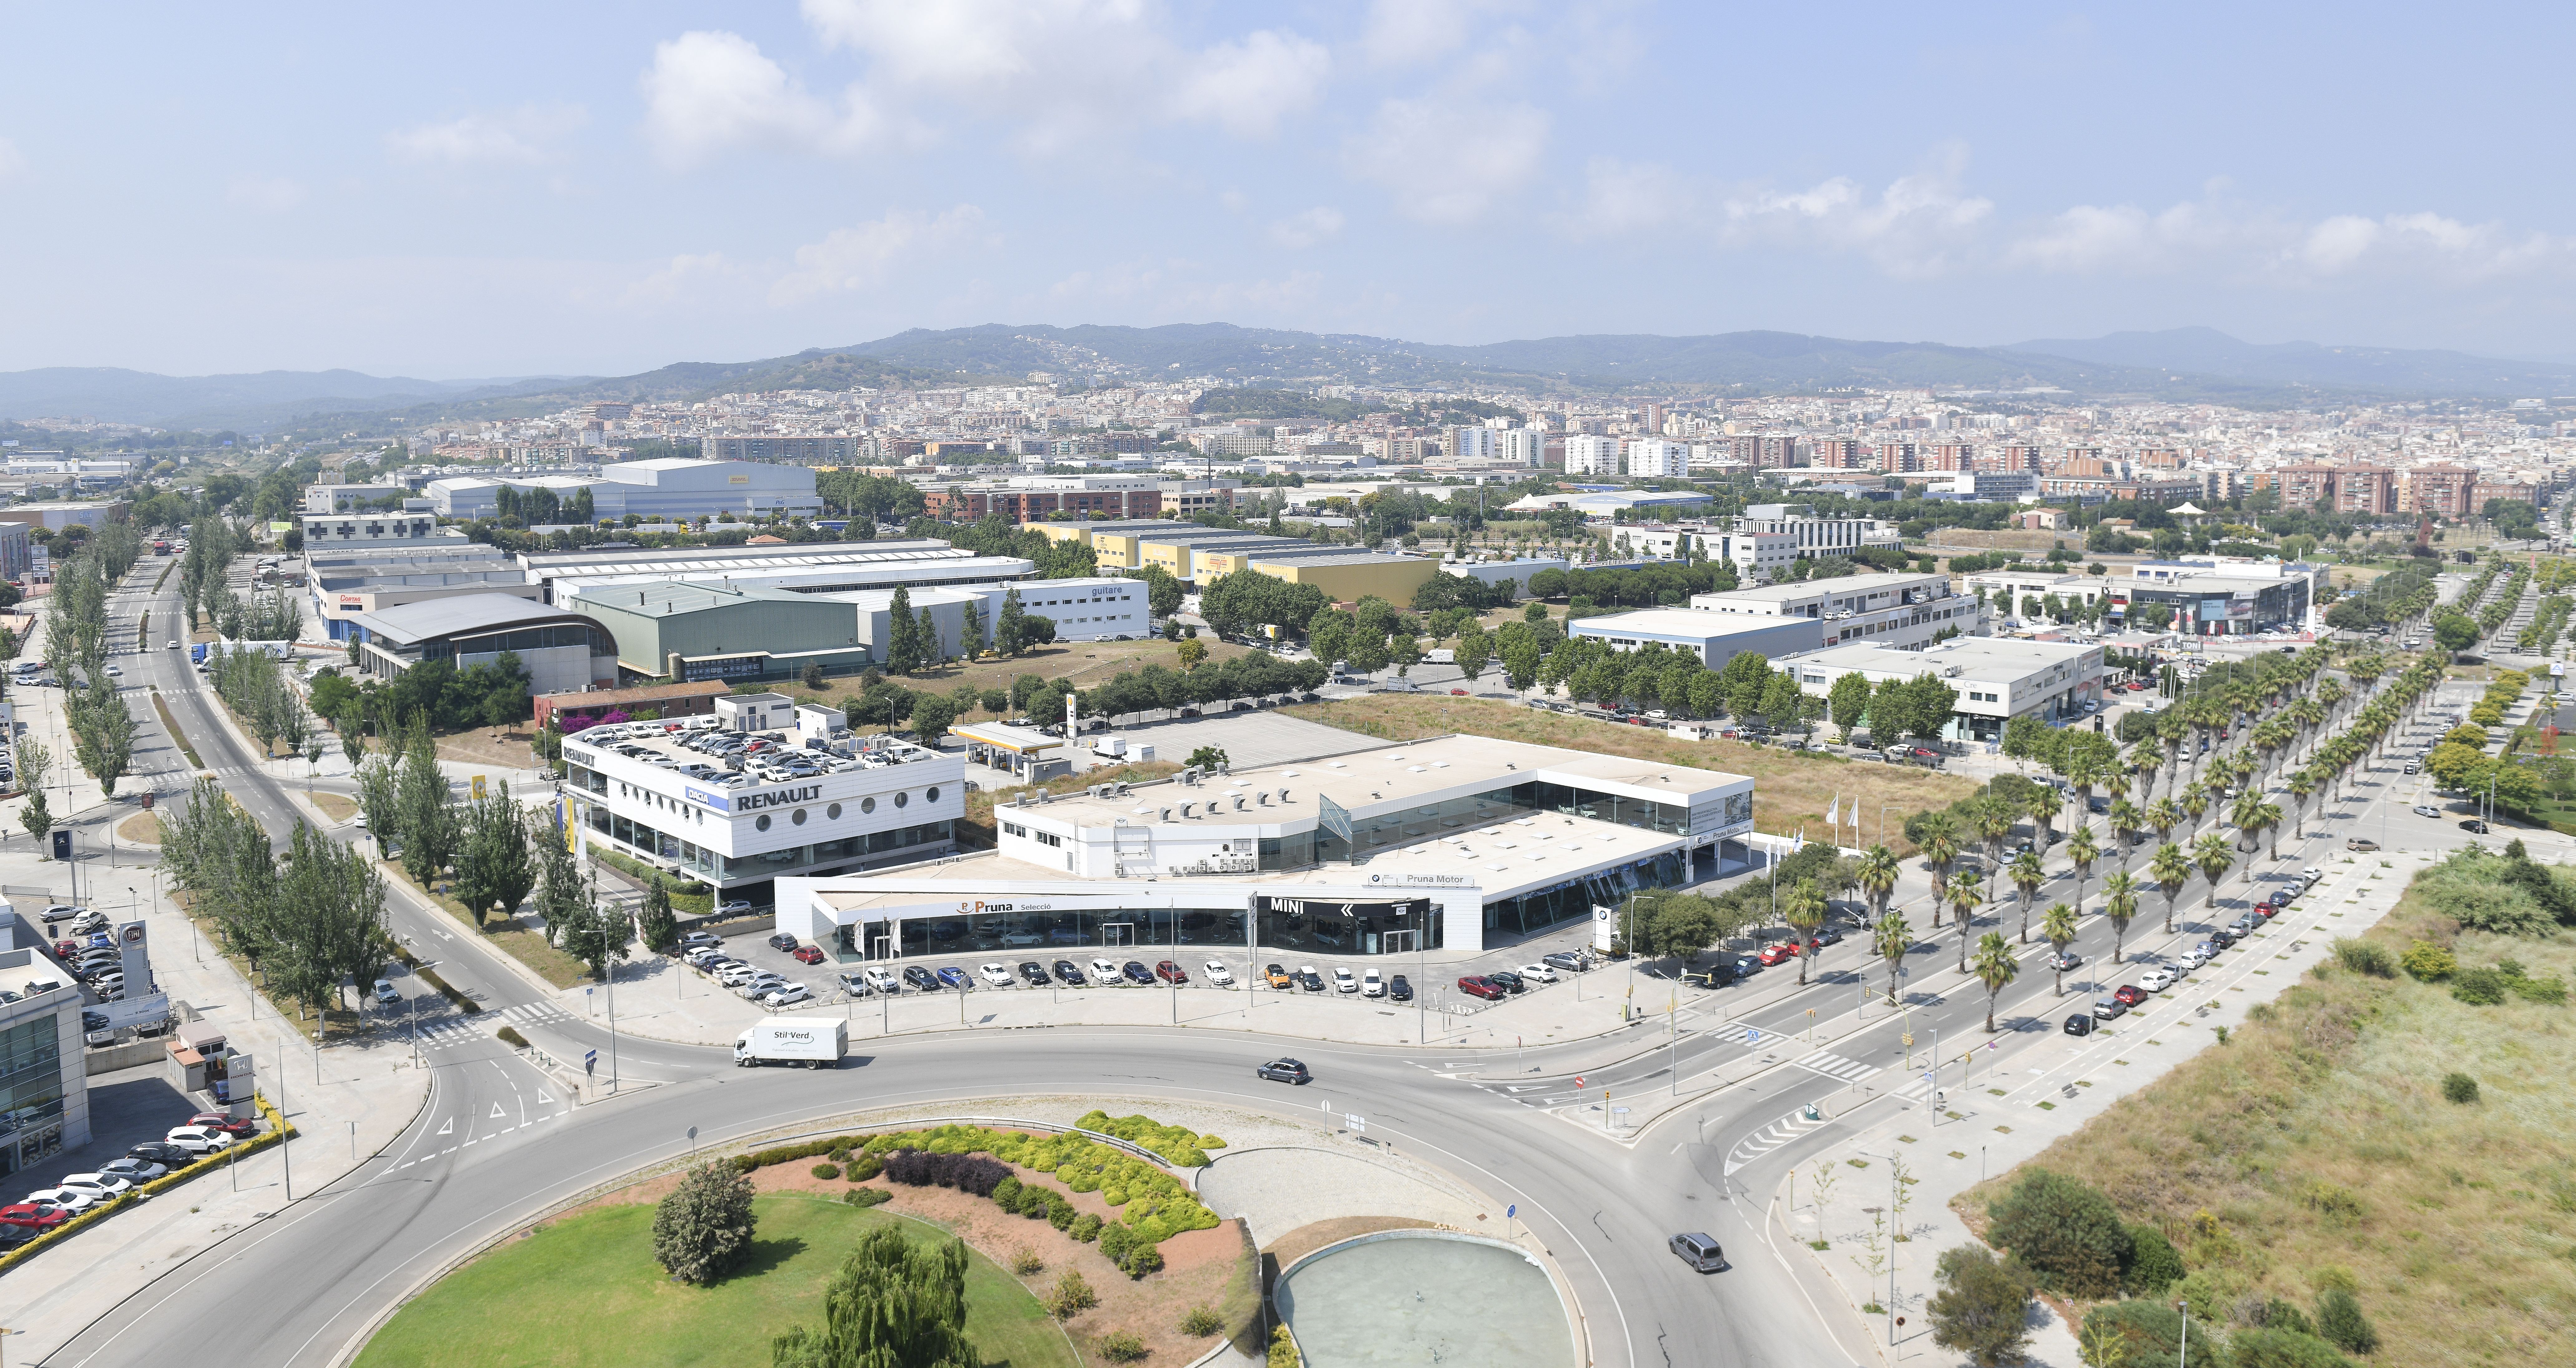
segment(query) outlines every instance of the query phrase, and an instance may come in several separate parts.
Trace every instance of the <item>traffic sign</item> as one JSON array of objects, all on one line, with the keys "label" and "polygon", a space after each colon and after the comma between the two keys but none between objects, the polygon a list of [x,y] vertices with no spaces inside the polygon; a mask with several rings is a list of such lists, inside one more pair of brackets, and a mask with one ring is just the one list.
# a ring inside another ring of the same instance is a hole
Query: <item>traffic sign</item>
[{"label": "traffic sign", "polygon": [[1759,1028],[1748,1028],[1748,1043],[1753,1044],[1760,1044],[1761,1032]]},{"label": "traffic sign", "polygon": [[585,1060],[585,1074],[595,1073],[595,1066],[598,1053],[596,1049],[586,1051]]},{"label": "traffic sign", "polygon": [[1357,1114],[1345,1114],[1345,1123],[1354,1134],[1366,1134],[1366,1128],[1365,1118]]},{"label": "traffic sign", "polygon": [[1516,1203],[1507,1205],[1507,1210],[1506,1215],[1508,1220],[1515,1217],[1517,1209]]}]

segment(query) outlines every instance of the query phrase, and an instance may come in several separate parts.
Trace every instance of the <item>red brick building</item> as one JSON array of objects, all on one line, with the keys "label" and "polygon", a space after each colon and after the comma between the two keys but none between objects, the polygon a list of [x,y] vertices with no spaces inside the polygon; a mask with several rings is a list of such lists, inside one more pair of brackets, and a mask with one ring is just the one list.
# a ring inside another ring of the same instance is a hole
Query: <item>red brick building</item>
[{"label": "red brick building", "polygon": [[924,491],[927,515],[950,522],[971,522],[996,511],[1016,522],[1040,521],[1059,511],[1098,518],[1150,518],[1162,515],[1162,496],[1155,482],[1150,479],[1077,477],[1042,477],[1027,483],[1016,481],[934,486]]}]

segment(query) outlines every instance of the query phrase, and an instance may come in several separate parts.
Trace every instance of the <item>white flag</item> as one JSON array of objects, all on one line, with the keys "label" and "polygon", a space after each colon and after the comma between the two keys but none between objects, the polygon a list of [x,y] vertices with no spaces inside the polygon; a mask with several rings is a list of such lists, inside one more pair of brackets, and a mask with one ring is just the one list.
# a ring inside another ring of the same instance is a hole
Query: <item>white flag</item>
[{"label": "white flag", "polygon": [[1839,799],[1838,794],[1830,805],[1826,816],[1829,826],[1839,826]]}]

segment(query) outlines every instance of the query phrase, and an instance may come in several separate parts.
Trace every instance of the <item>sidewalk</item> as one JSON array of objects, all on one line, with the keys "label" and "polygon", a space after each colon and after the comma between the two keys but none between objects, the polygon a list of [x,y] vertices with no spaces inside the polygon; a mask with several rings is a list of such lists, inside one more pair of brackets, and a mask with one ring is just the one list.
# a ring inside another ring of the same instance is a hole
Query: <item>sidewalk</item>
[{"label": "sidewalk", "polygon": [[[2325,861],[2326,879],[2281,919],[2128,1017],[2081,1038],[2053,1033],[1989,1071],[1964,1052],[1971,1078],[1940,1084],[1947,1108],[1936,1113],[1918,1101],[1898,1110],[1873,1102],[1865,1128],[1789,1175],[1770,1199],[1769,1219],[1801,1245],[1851,1309],[1854,1319],[1835,1318],[1837,1334],[1847,1346],[1867,1341],[1886,1363],[1951,1364],[1964,1360],[1932,1344],[1923,1308],[1933,1289],[1930,1266],[1941,1251],[1975,1240],[1951,1206],[1952,1198],[1990,1175],[2005,1173],[2214,1043],[2216,1029],[2240,1026],[2249,1008],[2272,1000],[2328,955],[2330,942],[2370,928],[2392,908],[2414,875],[2439,859],[2435,854],[2405,852]],[[2082,1368],[2073,1331],[2042,1303],[2027,1362],[2047,1368]],[[1902,1245],[1876,1236],[1871,1206],[1884,1209],[1896,1178],[1890,1156],[1904,1164]],[[1892,1257],[1897,1289],[1892,1313],[1908,1320],[1891,1349],[1888,1316],[1859,1309],[1889,1303],[1887,1263],[1866,1274],[1873,1252]],[[1815,1189],[1819,1171],[1834,1175],[1821,1204]]]}]

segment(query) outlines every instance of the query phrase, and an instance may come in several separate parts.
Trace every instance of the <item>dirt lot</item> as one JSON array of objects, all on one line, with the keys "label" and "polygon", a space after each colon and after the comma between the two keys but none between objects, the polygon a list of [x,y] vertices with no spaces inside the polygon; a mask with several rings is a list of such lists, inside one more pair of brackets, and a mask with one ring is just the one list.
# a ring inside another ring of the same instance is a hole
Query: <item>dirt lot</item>
[{"label": "dirt lot", "polygon": [[[1077,1269],[1100,1297],[1100,1304],[1064,1323],[1088,1361],[1103,1361],[1093,1348],[1100,1337],[1121,1329],[1137,1335],[1150,1349],[1146,1362],[1179,1368],[1213,1348],[1213,1338],[1186,1337],[1178,1327],[1184,1312],[1202,1304],[1217,1310],[1231,1330],[1249,1319],[1256,1305],[1253,1284],[1255,1255],[1239,1222],[1228,1219],[1213,1229],[1181,1233],[1160,1244],[1165,1268],[1140,1280],[1127,1277],[1097,1251],[1041,1220],[1005,1213],[988,1200],[951,1189],[891,1185],[881,1178],[862,1184],[812,1177],[813,1159],[758,1168],[750,1175],[757,1191],[839,1194],[855,1186],[876,1187],[893,1193],[882,1209],[931,1223],[962,1238],[973,1249],[1007,1270],[1017,1248],[1035,1251],[1045,1267],[1020,1281],[1042,1300],[1064,1268]],[[676,1172],[611,1194],[591,1206],[656,1202],[678,1183]],[[1096,1193],[1071,1193],[1050,1174],[1033,1175],[1014,1166],[1015,1175],[1063,1193],[1078,1211],[1111,1219],[1115,1214]]]},{"label": "dirt lot", "polygon": [[2072,550],[2082,550],[2081,533],[2025,529],[1978,530],[1950,527],[1936,529],[1926,541],[1941,546],[1959,546],[1989,549],[2045,552],[2062,541]]},{"label": "dirt lot", "polygon": [[163,841],[163,830],[158,815],[153,813],[142,813],[125,819],[116,828],[118,837],[138,845],[148,844],[157,845]]},{"label": "dirt lot", "polygon": [[[1021,674],[1067,679],[1077,688],[1092,688],[1118,673],[1151,663],[1178,669],[1177,645],[1158,638],[1132,642],[1100,641],[1043,646],[1013,660],[987,659],[965,667],[954,663],[913,677],[894,677],[894,681],[916,691],[948,693],[963,681],[979,689],[1007,688]],[[791,680],[767,686],[800,702],[818,701],[829,703],[859,691],[859,674],[828,675],[825,689],[816,693]],[[1203,634],[1200,640],[1207,647],[1210,664],[1248,653],[1250,649]]]},{"label": "dirt lot", "polygon": [[[1974,781],[1911,767],[1864,763],[1721,740],[1702,742],[1678,740],[1656,729],[1605,723],[1488,700],[1375,693],[1362,698],[1285,708],[1282,713],[1395,741],[1451,733],[1476,734],[1747,775],[1755,778],[1755,829],[1779,835],[1801,825],[1821,836],[1824,813],[1835,797],[1867,793],[1866,806],[1891,805],[1885,820],[1889,843],[1900,855],[1911,851],[1897,829],[1904,818],[1918,811],[1945,806],[1976,791]],[[1864,826],[1864,836],[1876,837],[1875,821]]]}]

